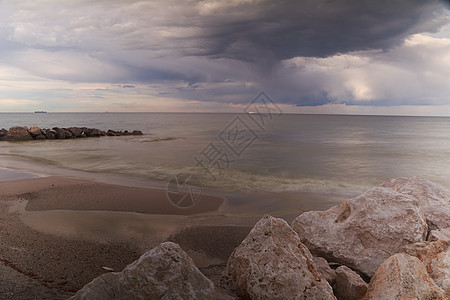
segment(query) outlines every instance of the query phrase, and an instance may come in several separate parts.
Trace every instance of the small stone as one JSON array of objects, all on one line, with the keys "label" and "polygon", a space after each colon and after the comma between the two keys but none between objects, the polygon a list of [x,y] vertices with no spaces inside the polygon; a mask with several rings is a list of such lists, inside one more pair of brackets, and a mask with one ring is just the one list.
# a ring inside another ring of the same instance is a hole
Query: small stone
[{"label": "small stone", "polygon": [[367,290],[368,285],[356,272],[345,266],[341,266],[336,269],[336,275],[335,294],[337,299],[358,300],[362,298],[365,294]]},{"label": "small stone", "polygon": [[450,241],[450,227],[446,228],[438,230],[431,230],[428,236],[427,240],[432,242],[433,241],[443,240],[446,241]]},{"label": "small stone", "polygon": [[336,275],[335,270],[332,269],[324,258],[320,257],[313,257],[313,260],[316,267],[318,271],[328,282],[331,286],[333,286],[336,280]]}]

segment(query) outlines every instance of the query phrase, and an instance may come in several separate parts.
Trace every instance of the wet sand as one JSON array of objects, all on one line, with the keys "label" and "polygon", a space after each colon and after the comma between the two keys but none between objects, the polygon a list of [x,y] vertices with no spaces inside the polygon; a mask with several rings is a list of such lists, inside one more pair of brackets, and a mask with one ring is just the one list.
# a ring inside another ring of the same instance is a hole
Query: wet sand
[{"label": "wet sand", "polygon": [[[202,194],[195,204],[187,203],[190,197],[181,193],[172,195],[171,198],[181,201],[177,207],[178,201],[171,202],[168,198],[165,190],[122,186],[77,179],[58,177],[45,177],[41,178],[19,180],[0,183],[0,193],[6,193],[11,191],[27,201],[26,211],[61,210],[102,211],[110,211],[133,212],[149,214],[186,215],[203,213],[218,210],[224,202],[224,198]],[[180,200],[182,196],[187,196],[184,200]]]},{"label": "wet sand", "polygon": [[137,186],[126,186],[76,178],[56,176],[31,178],[26,173],[21,180],[0,181],[0,299],[65,299],[96,277],[106,272],[103,266],[119,271],[149,250],[164,241],[173,241],[181,246],[205,275],[213,281],[220,292],[219,281],[229,256],[246,236],[256,222],[266,213],[289,221],[305,210],[313,209],[318,202],[330,207],[342,199],[313,195],[253,193],[204,193],[193,207],[181,208],[171,203],[163,189],[150,189]]},{"label": "wet sand", "polygon": [[96,277],[106,272],[102,267],[107,267],[119,271],[137,259],[140,255],[163,241],[169,240],[179,243],[194,260],[198,267],[205,271],[213,280],[217,281],[229,255],[248,233],[251,227],[247,226],[224,226],[223,216],[220,211],[225,200],[221,197],[205,196],[192,208],[178,208],[169,203],[163,190],[118,186],[72,178],[54,177],[36,178],[0,182],[0,299],[65,299]]}]

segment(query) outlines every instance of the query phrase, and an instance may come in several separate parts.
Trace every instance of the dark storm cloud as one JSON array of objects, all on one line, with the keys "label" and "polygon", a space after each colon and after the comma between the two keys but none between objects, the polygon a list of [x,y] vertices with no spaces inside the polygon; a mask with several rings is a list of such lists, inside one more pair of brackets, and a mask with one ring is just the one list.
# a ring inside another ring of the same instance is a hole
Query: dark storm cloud
[{"label": "dark storm cloud", "polygon": [[[80,97],[89,102],[91,95],[97,95],[98,82],[104,89],[113,86],[104,96],[111,100],[117,94],[128,99],[136,107],[152,100],[152,96],[169,101],[192,103],[196,101],[209,107],[232,104],[245,104],[263,89],[283,104],[297,106],[339,103],[366,105],[440,104],[448,102],[450,70],[449,6],[438,0],[262,0],[209,1],[154,0],[150,1],[124,0],[111,1],[99,0],[47,1],[43,4],[30,0],[4,2],[0,0],[0,67],[6,71],[0,74],[0,90],[8,102],[42,91],[41,80],[46,81],[49,87],[62,85],[70,92],[68,99]],[[23,84],[10,85],[21,80],[26,81],[30,89],[23,92]],[[90,95],[86,83],[95,89]],[[438,31],[438,35],[427,34]]]},{"label": "dark storm cloud", "polygon": [[226,57],[251,61],[270,58],[277,60],[286,59],[298,56],[326,57],[337,53],[373,49],[387,49],[402,42],[405,37],[418,32],[434,31],[446,22],[444,10],[440,1],[405,0],[346,0],[332,1],[328,0],[272,1],[259,1],[243,2],[237,5],[227,5],[221,6],[211,14],[203,17],[202,22],[206,37],[203,41],[205,50],[194,54],[201,55],[211,55],[217,57]]}]

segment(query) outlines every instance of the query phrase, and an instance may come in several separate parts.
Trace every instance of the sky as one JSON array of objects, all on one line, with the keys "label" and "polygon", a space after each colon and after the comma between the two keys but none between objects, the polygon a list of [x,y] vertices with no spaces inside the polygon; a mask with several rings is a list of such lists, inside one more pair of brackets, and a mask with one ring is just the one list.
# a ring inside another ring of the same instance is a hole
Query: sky
[{"label": "sky", "polygon": [[185,111],[200,112],[239,112],[263,90],[284,112],[309,113],[430,115],[450,115],[450,2],[441,0],[213,0],[156,0],[152,1],[114,0],[75,0],[8,1],[0,0],[0,112],[31,112],[36,110],[79,112],[163,112]]}]

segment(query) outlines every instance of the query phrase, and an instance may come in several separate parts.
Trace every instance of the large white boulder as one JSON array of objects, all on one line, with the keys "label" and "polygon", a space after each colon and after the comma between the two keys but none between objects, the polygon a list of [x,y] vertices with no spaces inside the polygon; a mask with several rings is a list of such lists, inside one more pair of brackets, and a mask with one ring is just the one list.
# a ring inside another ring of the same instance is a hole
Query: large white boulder
[{"label": "large white boulder", "polygon": [[301,240],[314,255],[323,257],[330,261],[335,261],[359,271],[371,277],[375,272],[378,266],[393,254],[402,251],[405,245],[426,240],[427,224],[423,213],[417,204],[416,199],[411,196],[402,194],[386,188],[376,187],[359,196],[349,200],[326,211],[312,211],[303,213],[293,221],[292,227],[298,234]]},{"label": "large white boulder", "polygon": [[412,196],[417,199],[419,205],[424,213],[430,230],[442,230],[450,227],[450,191],[443,187],[426,179],[417,177],[411,177],[409,178],[399,178],[387,179],[382,183],[382,187],[388,188],[394,190],[403,194]]},{"label": "large white boulder", "polygon": [[153,299],[214,299],[214,284],[202,274],[183,250],[177,244],[170,242],[166,242],[161,244],[144,254],[136,261],[126,267],[122,272],[110,273],[105,274],[98,277],[78,291],[71,299]]},{"label": "large white boulder", "polygon": [[316,269],[311,253],[301,242],[297,235],[284,220],[266,215],[256,224],[249,234],[234,251],[228,261],[226,269],[225,282],[238,296],[247,299],[269,299],[273,300],[296,299],[335,299],[332,288]]}]

